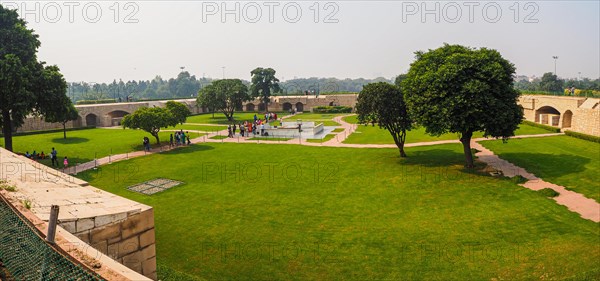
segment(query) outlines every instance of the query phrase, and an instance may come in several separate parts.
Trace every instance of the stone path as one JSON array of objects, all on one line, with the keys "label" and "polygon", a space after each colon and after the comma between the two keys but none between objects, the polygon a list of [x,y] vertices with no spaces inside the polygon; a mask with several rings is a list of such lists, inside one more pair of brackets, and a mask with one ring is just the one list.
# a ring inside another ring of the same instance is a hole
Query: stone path
[{"label": "stone path", "polygon": [[596,222],[600,222],[600,204],[594,200],[586,197],[579,193],[569,190],[562,186],[547,182],[526,171],[526,170],[500,158],[491,151],[475,141],[471,141],[471,147],[480,151],[475,154],[479,160],[500,171],[507,177],[512,177],[520,175],[527,179],[528,181],[520,185],[535,191],[545,188],[551,188],[560,194],[553,198],[558,204],[566,206],[570,210],[581,215],[581,217]]},{"label": "stone path", "polygon": [[[475,154],[479,160],[498,170],[502,171],[505,176],[512,177],[519,174],[529,180],[521,186],[534,190],[539,190],[545,188],[550,188],[558,192],[559,196],[553,198],[557,203],[565,206],[570,210],[579,214],[584,218],[600,223],[600,204],[594,200],[587,198],[581,194],[568,190],[564,187],[544,181],[520,167],[500,158],[477,142],[492,139],[484,138],[472,139],[471,147],[480,151]],[[191,139],[191,144],[204,143],[245,143],[268,144],[294,144],[310,146],[344,147],[353,148],[396,148],[395,144],[347,144],[342,142],[351,134],[356,131],[358,125],[346,122],[342,119],[355,114],[334,117],[334,121],[340,124],[344,130],[336,134],[334,138],[321,143],[308,142],[304,139],[293,139],[281,141],[250,140],[251,137],[240,137],[220,139],[210,139],[215,136],[227,136],[227,130],[211,132],[203,136]],[[99,166],[123,160],[176,149],[167,145],[155,148],[151,152],[139,151],[109,156],[68,168],[64,172],[68,174],[75,174]],[[427,146],[443,144],[460,143],[460,140],[443,140],[438,141],[411,143],[405,144],[405,147]],[[515,136],[511,138],[531,138],[564,135],[563,133],[548,133],[550,134],[526,135]],[[285,119],[295,115],[288,115],[281,119]],[[207,133],[200,131],[193,131],[200,133]]]}]

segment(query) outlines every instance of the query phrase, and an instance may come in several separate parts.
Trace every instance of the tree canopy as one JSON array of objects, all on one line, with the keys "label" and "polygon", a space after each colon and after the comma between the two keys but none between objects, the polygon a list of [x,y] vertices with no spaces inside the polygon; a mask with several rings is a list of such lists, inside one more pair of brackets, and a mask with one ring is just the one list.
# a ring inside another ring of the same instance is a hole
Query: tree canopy
[{"label": "tree canopy", "polygon": [[275,77],[276,71],[271,68],[263,68],[259,67],[251,71],[252,76],[250,89],[252,97],[256,98],[258,97],[265,106],[265,111],[269,112],[268,111],[268,103],[270,102],[271,92],[277,93],[281,91],[279,83],[279,79]]},{"label": "tree canopy", "polygon": [[359,123],[365,124],[372,123],[377,123],[380,128],[384,128],[389,131],[399,149],[400,157],[406,157],[404,146],[406,135],[406,131],[412,129],[412,121],[408,114],[402,93],[399,87],[385,82],[379,82],[377,83],[367,84],[359,94],[356,107]]},{"label": "tree canopy", "polygon": [[173,101],[169,101],[166,103],[166,107],[173,115],[174,121],[178,124],[182,124],[186,122],[187,117],[191,115],[191,111],[189,109],[185,104],[178,102]]},{"label": "tree canopy", "polygon": [[215,110],[221,111],[231,122],[235,111],[241,109],[243,102],[251,100],[251,96],[249,95],[247,86],[239,79],[224,79],[214,81],[209,85],[200,90],[198,97],[198,103],[210,109],[214,113]]},{"label": "tree canopy", "polygon": [[473,132],[483,131],[485,136],[506,139],[513,135],[523,118],[522,108],[517,104],[519,93],[513,86],[514,65],[504,58],[495,50],[483,48],[475,49],[462,46],[446,44],[442,47],[426,52],[416,52],[416,59],[412,64],[402,85],[409,112],[416,122],[425,127],[427,133],[438,136],[445,133],[459,133],[464,150],[466,166],[473,167],[473,161],[470,147],[470,143]]},{"label": "tree canopy", "polygon": [[[57,66],[47,66],[42,62],[38,62],[36,55],[40,42],[33,30],[27,29],[25,20],[19,18],[17,11],[6,9],[0,4],[0,109],[1,115],[0,119],[5,142],[5,149],[12,151],[12,133],[15,127],[21,126],[28,115],[33,113],[42,115],[50,114],[55,110],[52,102],[60,102],[65,94],[66,84]],[[49,96],[60,99],[50,102],[45,99]]]},{"label": "tree canopy", "polygon": [[123,128],[140,129],[149,133],[155,137],[157,144],[160,144],[159,133],[162,128],[166,128],[170,126],[174,126],[178,124],[177,120],[173,113],[168,108],[152,107],[153,108],[143,107],[136,110],[134,113],[127,115],[122,119],[121,124]]}]

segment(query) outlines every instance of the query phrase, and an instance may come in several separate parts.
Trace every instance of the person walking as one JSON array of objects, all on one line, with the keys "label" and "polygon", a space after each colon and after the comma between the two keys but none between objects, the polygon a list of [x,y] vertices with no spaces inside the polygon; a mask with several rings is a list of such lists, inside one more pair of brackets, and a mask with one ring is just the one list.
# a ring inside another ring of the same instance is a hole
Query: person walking
[{"label": "person walking", "polygon": [[170,134],[169,146],[172,147],[173,147],[174,143],[174,139],[173,134]]},{"label": "person walking", "polygon": [[261,127],[261,136],[264,136],[265,131],[265,127],[264,123],[262,123],[260,129]]},{"label": "person walking", "polygon": [[68,160],[67,156],[65,156],[63,162],[64,168],[63,166],[63,171],[67,168],[69,163]]},{"label": "person walking", "polygon": [[53,147],[50,155],[52,164],[53,167],[58,166],[57,153],[57,152],[54,147]]},{"label": "person walking", "polygon": [[190,135],[189,131],[186,131],[186,135],[187,145],[191,145],[190,136]]},{"label": "person walking", "polygon": [[236,124],[234,122],[232,129],[233,137],[235,137],[236,132],[237,128]]},{"label": "person walking", "polygon": [[232,138],[233,137],[232,134],[232,129],[231,125],[228,125],[227,129],[228,131],[228,138]]}]

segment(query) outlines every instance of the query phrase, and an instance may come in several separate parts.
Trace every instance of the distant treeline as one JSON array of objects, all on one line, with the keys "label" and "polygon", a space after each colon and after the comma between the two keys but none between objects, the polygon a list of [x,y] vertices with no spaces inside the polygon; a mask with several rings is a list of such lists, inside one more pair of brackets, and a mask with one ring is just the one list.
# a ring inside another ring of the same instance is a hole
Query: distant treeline
[{"label": "distant treeline", "polygon": [[[201,88],[211,83],[214,80],[210,78],[198,78],[186,71],[182,71],[177,77],[166,80],[159,76],[151,80],[129,81],[117,81],[115,80],[111,83],[96,83],[82,82],[68,83],[68,89],[67,94],[74,102],[81,101],[84,103],[92,103],[88,101],[107,100],[119,101],[136,100],[143,100],[189,98],[195,98]],[[380,77],[375,79],[365,79],[361,78],[355,79],[321,78],[301,78],[289,80],[280,83],[282,92],[273,95],[302,95],[308,93],[312,95],[317,94],[330,93],[356,93],[361,91],[364,85],[374,82],[386,82],[393,83],[392,80]],[[249,86],[250,81],[242,81]]]},{"label": "distant treeline", "polygon": [[522,79],[515,81],[515,88],[523,91],[538,92],[563,93],[566,88],[574,87],[581,91],[600,91],[600,79],[593,80],[588,78],[578,79],[560,79],[552,73],[549,72],[544,74],[541,78],[537,78],[531,81],[524,79]]}]

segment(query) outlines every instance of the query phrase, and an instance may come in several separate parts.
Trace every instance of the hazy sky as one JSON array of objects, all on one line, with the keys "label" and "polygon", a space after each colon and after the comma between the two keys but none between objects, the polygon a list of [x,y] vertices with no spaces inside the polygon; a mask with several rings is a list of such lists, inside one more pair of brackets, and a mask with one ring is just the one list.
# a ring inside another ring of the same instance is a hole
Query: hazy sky
[{"label": "hazy sky", "polygon": [[471,1],[467,2],[403,1],[286,1],[282,2],[194,1],[90,1],[86,2],[68,1],[0,1],[5,6],[18,7],[21,15],[39,35],[42,45],[39,51],[40,59],[59,66],[68,81],[109,82],[113,80],[150,79],[157,75],[167,78],[176,76],[182,66],[196,76],[219,78],[223,76],[249,79],[251,69],[260,66],[274,68],[283,80],[300,77],[374,78],[380,76],[390,78],[407,71],[416,51],[439,47],[444,43],[493,48],[516,65],[518,74],[541,76],[542,72],[554,72],[554,56],[558,56],[557,72],[560,77],[594,77],[600,77],[600,1]]}]

